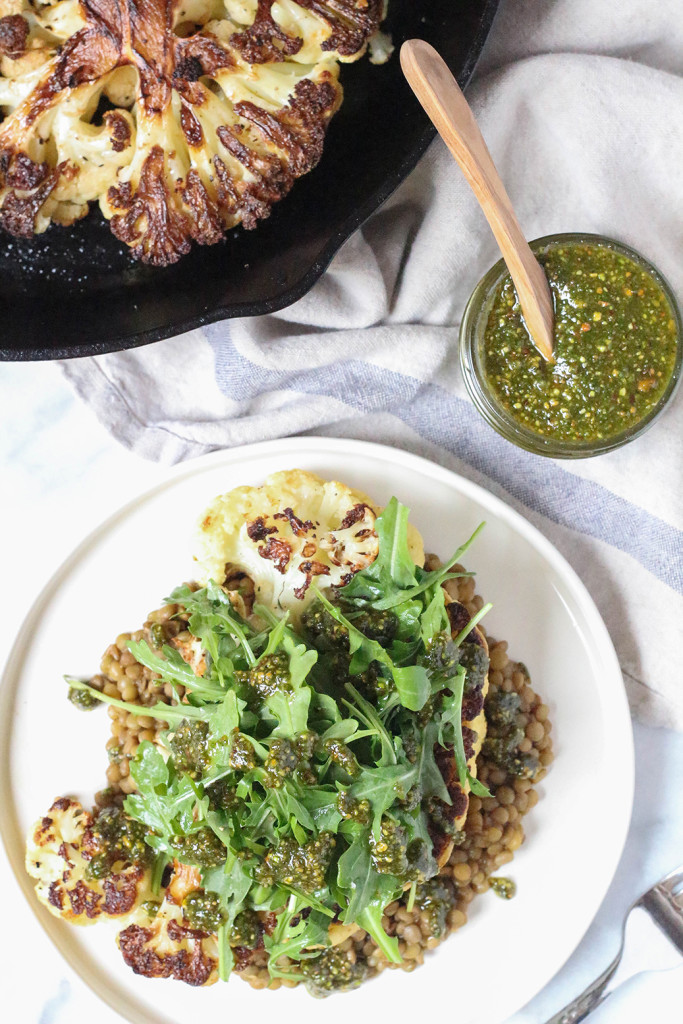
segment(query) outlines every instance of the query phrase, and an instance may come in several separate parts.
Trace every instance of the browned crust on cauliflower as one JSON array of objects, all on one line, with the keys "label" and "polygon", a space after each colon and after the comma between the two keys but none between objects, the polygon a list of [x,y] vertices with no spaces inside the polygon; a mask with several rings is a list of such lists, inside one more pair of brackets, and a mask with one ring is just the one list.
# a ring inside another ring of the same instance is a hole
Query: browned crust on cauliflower
[{"label": "browned crust on cauliflower", "polygon": [[104,114],[103,120],[110,129],[112,148],[117,152],[122,152],[130,145],[132,133],[130,125],[125,117],[116,111],[109,111]]},{"label": "browned crust on cauliflower", "polygon": [[[298,536],[304,535],[309,531],[313,529],[315,524],[310,520],[303,521],[296,515],[291,507],[286,507],[281,513],[277,513],[272,517],[276,520],[280,519],[288,521],[293,533]],[[341,526],[348,525],[352,525],[344,520]]]},{"label": "browned crust on cauliflower", "polygon": [[29,25],[26,19],[17,13],[0,18],[0,56],[6,56],[13,60],[17,59],[24,53],[29,32]]},{"label": "browned crust on cauliflower", "polygon": [[347,529],[364,519],[366,515],[366,510],[370,507],[364,503],[357,503],[353,508],[348,511],[340,525],[340,529]]},{"label": "browned crust on cauliflower", "polygon": [[[32,17],[13,14],[0,18],[0,57],[11,62],[32,58],[24,73],[11,71],[13,88],[3,93],[0,74],[0,107],[7,115],[0,125],[0,227],[22,238],[46,229],[50,222],[71,223],[88,212],[88,203],[98,200],[115,236],[130,247],[133,257],[160,267],[175,262],[190,250],[192,242],[214,244],[236,223],[252,229],[320,158],[328,122],[342,101],[335,60],[359,56],[382,17],[382,0],[296,0],[296,6],[273,11],[274,0],[258,0],[253,14],[241,13],[251,24],[233,24],[234,11],[210,5],[192,15],[205,19],[188,37],[175,34],[177,4],[168,0],[80,0],[79,10],[61,21],[53,15],[64,0],[51,4],[47,14],[30,6],[29,0],[20,0]],[[39,179],[27,189],[16,181],[10,170],[19,158],[32,164]],[[92,120],[102,97],[115,96],[122,107],[108,112],[96,126]],[[123,87],[120,74],[130,68],[134,74]],[[60,41],[46,43],[46,33]]]},{"label": "browned crust on cauliflower", "polygon": [[36,215],[54,189],[63,165],[51,170],[46,163],[35,163],[23,153],[9,154],[3,153],[0,157],[0,170],[5,158],[7,162],[6,182],[12,190],[8,194],[0,211],[0,226],[9,233],[17,237],[29,238],[33,235]]},{"label": "browned crust on cauliflower", "polygon": [[278,572],[284,575],[291,558],[292,552],[291,546],[285,541],[273,537],[269,537],[264,545],[257,549],[261,558],[267,559],[273,562]]},{"label": "browned crust on cauliflower", "polygon": [[[301,561],[300,570],[305,576],[305,581],[301,586],[294,589],[295,596],[299,599],[303,599],[314,577],[319,576],[330,576],[330,568],[320,562],[312,560]],[[302,554],[310,547],[306,545],[303,550]]]},{"label": "browned crust on cauliflower", "polygon": [[194,986],[203,986],[217,981],[218,951],[215,935],[191,926],[183,914],[182,905],[187,894],[201,886],[201,876],[197,868],[174,860],[172,876],[154,916],[150,918],[143,907],[137,910],[129,924],[118,935],[117,942],[125,962],[135,973],[151,978],[173,978]]},{"label": "browned crust on cauliflower", "polygon": [[383,0],[316,0],[297,0],[300,6],[314,12],[333,25],[332,35],[321,45],[324,50],[334,50],[343,56],[349,56],[357,52],[377,28],[383,16]]},{"label": "browned crust on cauliflower", "polygon": [[[216,961],[204,954],[200,942],[194,942],[192,951],[182,949],[163,955],[157,952],[153,946],[154,934],[152,929],[133,924],[124,929],[118,936],[118,942],[124,961],[137,974],[150,978],[167,978],[172,977],[193,986],[202,986],[208,983],[216,967]],[[175,932],[168,937],[176,941],[180,938]]]},{"label": "browned crust on cauliflower", "polygon": [[[111,230],[116,237],[130,246],[134,257],[161,266],[176,262],[179,257],[189,252],[191,247],[192,230],[181,210],[173,203],[165,172],[165,154],[161,146],[154,146],[144,161],[137,190],[134,192],[129,183],[109,190],[108,197],[110,204],[117,210],[127,211],[112,217]],[[145,225],[144,235],[140,229],[141,219]]]},{"label": "browned crust on cauliflower", "polygon": [[[434,751],[435,760],[443,778],[447,790],[451,799],[450,806],[440,800],[441,811],[442,815],[453,827],[459,819],[466,817],[468,806],[468,797],[459,782],[455,758],[451,749],[435,746]],[[429,831],[433,846],[433,852],[437,862],[441,863],[449,857],[452,846],[452,839],[446,831],[430,824]]]},{"label": "browned crust on cauliflower", "polygon": [[251,64],[282,62],[286,56],[292,56],[300,51],[304,41],[300,38],[293,37],[284,32],[274,19],[271,12],[274,0],[258,0],[256,14],[252,25],[246,30],[233,36],[231,41],[244,60]]}]

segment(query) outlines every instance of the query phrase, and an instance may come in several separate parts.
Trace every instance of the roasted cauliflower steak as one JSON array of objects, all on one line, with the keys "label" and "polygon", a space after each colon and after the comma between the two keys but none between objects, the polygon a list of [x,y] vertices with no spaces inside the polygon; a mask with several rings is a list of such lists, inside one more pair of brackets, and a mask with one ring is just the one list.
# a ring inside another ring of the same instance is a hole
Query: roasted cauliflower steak
[{"label": "roasted cauliflower steak", "polygon": [[[205,511],[200,522],[198,541],[198,580],[203,583],[213,580],[221,585],[235,573],[246,574],[253,582],[257,602],[289,612],[295,622],[315,593],[310,584],[315,580],[318,588],[323,590],[348,583],[354,574],[371,564],[378,555],[379,541],[374,525],[380,510],[366,495],[337,481],[326,481],[310,471],[290,470],[271,474],[262,486],[242,486],[216,498]],[[409,547],[416,564],[422,564],[425,556],[422,541],[415,527],[409,526]]]},{"label": "roasted cauliflower steak", "polygon": [[337,63],[359,58],[383,16],[383,0],[137,0],[0,0],[0,153],[0,224],[8,233],[25,238],[44,231],[52,222],[68,226],[88,213],[90,203],[97,201],[115,236],[130,247],[133,257],[160,267],[174,262],[189,251],[192,243],[214,244],[235,224],[253,229],[300,176],[312,169],[320,158],[327,125],[342,101]]}]

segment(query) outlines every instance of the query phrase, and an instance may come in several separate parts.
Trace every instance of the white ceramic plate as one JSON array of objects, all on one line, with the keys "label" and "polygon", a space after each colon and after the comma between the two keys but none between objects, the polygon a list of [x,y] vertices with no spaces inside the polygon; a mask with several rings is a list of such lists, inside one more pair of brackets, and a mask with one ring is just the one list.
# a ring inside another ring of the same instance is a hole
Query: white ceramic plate
[{"label": "white ceramic plate", "polygon": [[119,632],[136,629],[176,584],[192,577],[191,545],[196,518],[212,497],[239,484],[258,484],[272,471],[300,466],[364,489],[380,504],[394,494],[412,508],[412,519],[424,535],[426,548],[446,557],[485,519],[488,526],[467,555],[468,567],[476,571],[478,591],[495,605],[486,622],[488,632],[509,641],[511,655],[527,664],[533,684],[550,706],[556,761],[541,787],[541,801],[525,821],[527,840],[506,871],[517,882],[518,896],[508,904],[489,893],[474,901],[468,925],[448,940],[414,973],[388,972],[356,991],[327,1000],[322,1010],[327,1024],[346,1024],[349,1014],[366,1019],[386,1014],[387,999],[409,1020],[451,1004],[460,1024],[497,1024],[530,999],[566,961],[590,924],[616,869],[629,822],[633,789],[633,752],[630,720],[619,667],[609,636],[587,591],[565,561],[533,527],[486,491],[435,465],[401,451],[355,441],[299,437],[211,455],[175,468],[163,483],[125,507],[86,539],[47,585],[24,624],[7,668],[0,695],[0,784],[5,797],[0,804],[0,827],[17,879],[38,919],[69,963],[102,999],[134,1024],[188,1024],[199,1019],[255,1019],[260,1013],[276,1011],[282,1024],[319,1012],[303,989],[258,993],[239,980],[198,991],[173,981],[153,981],[137,977],[124,965],[107,924],[86,928],[68,927],[39,906],[23,868],[24,835],[57,795],[74,794],[87,804],[103,783],[109,720],[105,712],[82,715],[66,700],[63,672],[87,676],[98,670],[100,654]]}]

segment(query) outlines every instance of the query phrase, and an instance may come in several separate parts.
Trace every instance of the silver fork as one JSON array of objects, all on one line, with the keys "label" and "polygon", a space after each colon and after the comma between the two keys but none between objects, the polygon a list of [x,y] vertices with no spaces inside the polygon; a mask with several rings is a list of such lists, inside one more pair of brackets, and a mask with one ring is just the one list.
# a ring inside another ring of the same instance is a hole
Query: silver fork
[{"label": "silver fork", "polygon": [[645,912],[683,956],[683,865],[668,875],[637,899],[629,909],[623,924],[620,948],[615,958],[605,971],[575,999],[547,1021],[547,1024],[579,1024],[621,984],[635,974],[645,969],[661,969],[675,966],[680,957],[671,962],[672,948],[667,942],[666,949],[655,949],[656,943],[652,943],[648,952],[653,954],[654,960],[651,965],[643,963],[642,955],[632,956],[624,955],[627,944],[627,926],[634,912],[640,910]]}]

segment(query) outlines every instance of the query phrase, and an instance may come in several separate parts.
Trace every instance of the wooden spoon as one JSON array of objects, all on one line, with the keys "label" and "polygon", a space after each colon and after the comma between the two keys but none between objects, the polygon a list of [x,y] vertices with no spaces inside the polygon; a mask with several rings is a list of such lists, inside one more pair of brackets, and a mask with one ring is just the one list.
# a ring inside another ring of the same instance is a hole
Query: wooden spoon
[{"label": "wooden spoon", "polygon": [[410,86],[465,175],[489,223],[514,283],[527,328],[535,346],[546,361],[553,362],[554,316],[552,297],[546,276],[525,239],[509,198],[466,99],[446,64],[434,48],[423,40],[404,41],[400,53],[401,68]]}]

